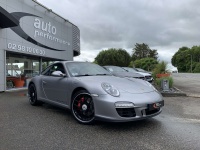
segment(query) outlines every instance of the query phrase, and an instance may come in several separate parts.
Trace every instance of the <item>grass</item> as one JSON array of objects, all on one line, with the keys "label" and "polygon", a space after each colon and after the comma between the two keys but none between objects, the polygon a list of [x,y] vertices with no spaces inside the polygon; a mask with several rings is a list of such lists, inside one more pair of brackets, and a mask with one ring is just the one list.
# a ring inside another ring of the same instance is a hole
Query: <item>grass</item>
[{"label": "grass", "polygon": [[155,82],[158,87],[161,88],[161,83],[163,79],[167,79],[169,82],[169,88],[172,88],[173,86],[173,82],[174,82],[172,77],[163,77],[161,78],[156,78]]}]

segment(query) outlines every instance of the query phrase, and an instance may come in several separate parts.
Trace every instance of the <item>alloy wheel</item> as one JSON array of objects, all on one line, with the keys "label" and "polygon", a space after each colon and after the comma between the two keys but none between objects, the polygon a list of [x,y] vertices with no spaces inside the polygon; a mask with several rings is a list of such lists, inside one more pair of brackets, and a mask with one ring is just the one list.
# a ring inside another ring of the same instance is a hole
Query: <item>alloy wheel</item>
[{"label": "alloy wheel", "polygon": [[94,106],[92,98],[88,93],[81,93],[76,96],[75,97],[72,104],[72,111],[74,116],[79,122],[87,124],[91,123],[94,119]]}]

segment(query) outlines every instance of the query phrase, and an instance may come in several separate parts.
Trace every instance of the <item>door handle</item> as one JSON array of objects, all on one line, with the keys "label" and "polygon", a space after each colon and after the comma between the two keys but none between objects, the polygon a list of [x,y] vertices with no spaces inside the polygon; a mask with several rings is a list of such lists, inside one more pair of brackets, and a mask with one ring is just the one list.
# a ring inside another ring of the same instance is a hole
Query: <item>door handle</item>
[{"label": "door handle", "polygon": [[46,81],[42,81],[44,85],[45,84],[48,83]]}]

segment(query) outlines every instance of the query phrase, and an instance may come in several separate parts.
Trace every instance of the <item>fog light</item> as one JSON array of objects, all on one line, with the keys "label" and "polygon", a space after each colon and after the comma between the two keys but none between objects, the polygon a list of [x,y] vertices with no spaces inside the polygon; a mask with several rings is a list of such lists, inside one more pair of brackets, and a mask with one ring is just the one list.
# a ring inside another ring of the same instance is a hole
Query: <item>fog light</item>
[{"label": "fog light", "polygon": [[134,107],[134,104],[130,102],[116,102],[115,105],[116,108],[130,108]]}]

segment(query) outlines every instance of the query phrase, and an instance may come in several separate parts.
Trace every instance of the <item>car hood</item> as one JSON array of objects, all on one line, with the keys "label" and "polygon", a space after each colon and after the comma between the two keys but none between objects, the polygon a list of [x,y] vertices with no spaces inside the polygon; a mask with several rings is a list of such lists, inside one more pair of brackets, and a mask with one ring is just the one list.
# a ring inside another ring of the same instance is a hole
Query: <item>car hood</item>
[{"label": "car hood", "polygon": [[137,72],[140,74],[146,76],[151,76],[151,74],[143,72]]},{"label": "car hood", "polygon": [[112,76],[85,76],[83,77],[74,77],[80,82],[82,82],[82,84],[86,84],[89,87],[96,87],[94,88],[100,87],[101,89],[101,84],[104,83],[108,83],[114,86],[115,87],[122,93],[124,92],[137,94],[141,93],[145,93],[154,91],[154,89],[147,84],[146,81],[140,79],[128,78],[124,78]]}]

